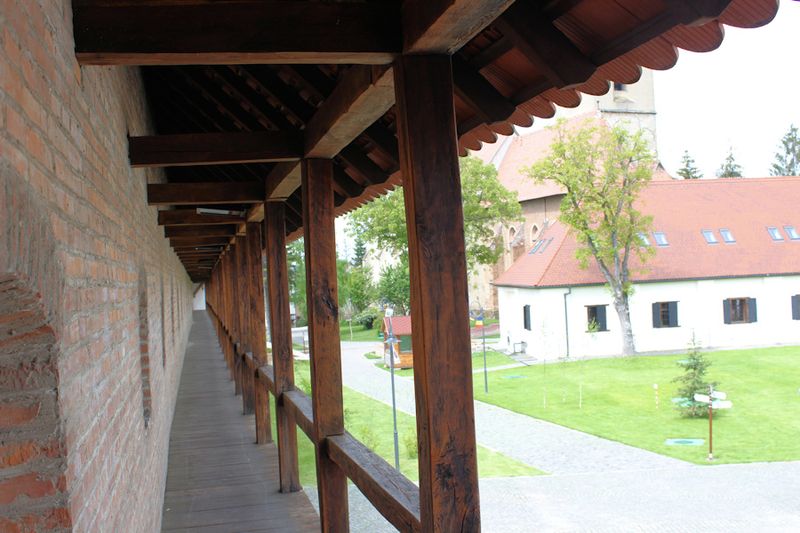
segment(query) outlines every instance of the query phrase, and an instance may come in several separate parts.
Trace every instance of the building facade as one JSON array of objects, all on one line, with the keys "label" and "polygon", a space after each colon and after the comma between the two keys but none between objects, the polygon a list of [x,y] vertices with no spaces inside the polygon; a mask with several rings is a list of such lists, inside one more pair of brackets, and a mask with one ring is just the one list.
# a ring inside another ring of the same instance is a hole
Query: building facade
[{"label": "building facade", "polygon": [[[794,206],[800,201],[800,178],[766,178],[652,182],[637,201],[642,211],[653,216],[653,230],[643,238],[655,249],[655,256],[645,264],[633,264],[634,291],[630,299],[630,314],[636,349],[641,352],[682,351],[694,340],[702,347],[715,348],[792,344],[800,343],[800,219]],[[619,322],[611,295],[593,258],[586,270],[580,268],[574,254],[579,244],[569,230],[557,222],[548,226],[511,268],[497,279],[501,338],[513,351],[522,351],[539,358],[601,356],[621,353],[622,345]]]}]

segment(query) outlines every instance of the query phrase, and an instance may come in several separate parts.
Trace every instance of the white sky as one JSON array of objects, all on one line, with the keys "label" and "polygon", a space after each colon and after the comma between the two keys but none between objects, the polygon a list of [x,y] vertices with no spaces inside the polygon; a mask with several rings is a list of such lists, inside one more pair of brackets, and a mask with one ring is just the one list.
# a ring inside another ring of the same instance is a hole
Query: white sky
[{"label": "white sky", "polygon": [[755,29],[726,28],[725,38],[719,49],[703,54],[681,51],[677,65],[668,71],[655,72],[658,148],[661,161],[672,176],[679,167],[683,151],[688,150],[706,177],[713,177],[731,147],[747,178],[767,176],[780,140],[791,124],[800,127],[800,2],[782,0],[777,17],[764,27]]}]

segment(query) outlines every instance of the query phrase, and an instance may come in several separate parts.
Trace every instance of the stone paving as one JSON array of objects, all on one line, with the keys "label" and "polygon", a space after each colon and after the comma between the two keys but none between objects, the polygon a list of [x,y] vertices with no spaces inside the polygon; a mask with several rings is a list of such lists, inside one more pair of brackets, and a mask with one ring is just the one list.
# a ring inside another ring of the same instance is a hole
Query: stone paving
[{"label": "stone paving", "polygon": [[[520,415],[492,405],[475,402],[478,443],[552,474],[548,476],[483,479],[480,484],[483,531],[489,532],[572,531],[705,532],[800,531],[800,462],[699,466]],[[387,404],[391,402],[390,374],[374,366],[375,361],[364,358],[362,353],[377,348],[365,343],[342,342],[343,384]],[[350,487],[351,528],[353,532],[378,533],[395,530],[376,512],[356,488]],[[413,380],[396,377],[397,409],[414,415]],[[306,491],[314,504],[314,489]]]}]

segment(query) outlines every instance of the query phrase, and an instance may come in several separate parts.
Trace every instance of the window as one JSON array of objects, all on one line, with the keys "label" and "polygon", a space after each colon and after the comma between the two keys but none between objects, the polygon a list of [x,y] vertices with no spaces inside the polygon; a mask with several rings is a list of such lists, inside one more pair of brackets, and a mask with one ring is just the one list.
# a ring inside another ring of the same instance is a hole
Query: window
[{"label": "window", "polygon": [[677,312],[677,304],[676,300],[671,302],[656,302],[652,304],[653,328],[678,327]]},{"label": "window", "polygon": [[553,238],[551,238],[544,241],[543,240],[543,245],[542,245],[540,250],[539,253],[544,253],[544,252],[551,242],[552,242]]},{"label": "window", "polygon": [[776,227],[767,227],[767,230],[773,241],[784,241],[783,235],[781,234],[780,230]]},{"label": "window", "polygon": [[530,305],[524,305],[523,308],[523,323],[524,329],[528,330],[529,331],[531,330],[530,309]]},{"label": "window", "polygon": [[721,236],[724,242],[729,244],[733,243],[737,242],[736,241],[732,233],[729,229],[727,229],[723,228],[719,230]]},{"label": "window", "polygon": [[656,244],[661,247],[664,247],[669,245],[668,241],[664,232],[653,232],[653,234]]},{"label": "window", "polygon": [[626,84],[618,82],[614,82],[613,86],[615,91],[627,91],[627,89]]},{"label": "window", "polygon": [[800,240],[800,235],[794,226],[788,226],[788,225],[783,227],[787,234],[791,240]]},{"label": "window", "polygon": [[530,235],[531,243],[534,243],[539,233],[539,227],[535,224],[534,224],[531,229]]},{"label": "window", "polygon": [[592,332],[608,331],[606,319],[606,309],[607,305],[594,305],[592,306],[586,306],[587,312],[587,331]]},{"label": "window", "polygon": [[731,298],[723,301],[723,315],[725,324],[752,323],[757,321],[757,316],[756,299],[752,298]]},{"label": "window", "polygon": [[791,296],[792,312],[792,320],[800,320],[800,294]]},{"label": "window", "polygon": [[532,249],[529,253],[531,255],[536,253],[542,246],[544,242],[544,241],[539,240],[541,241],[536,242],[536,243]]},{"label": "window", "polygon": [[717,239],[713,231],[714,230],[702,230],[702,234],[708,244],[718,244],[719,241]]},{"label": "window", "polygon": [[642,245],[647,246],[649,247],[651,244],[649,239],[646,233],[640,232],[638,235]]}]

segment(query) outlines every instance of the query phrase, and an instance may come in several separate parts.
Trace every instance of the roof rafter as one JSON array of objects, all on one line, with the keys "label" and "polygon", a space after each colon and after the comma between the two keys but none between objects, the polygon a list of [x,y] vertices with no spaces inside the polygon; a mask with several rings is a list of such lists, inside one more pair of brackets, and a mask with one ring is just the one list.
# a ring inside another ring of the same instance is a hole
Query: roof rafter
[{"label": "roof rafter", "polygon": [[84,65],[148,65],[310,63],[387,64],[402,50],[398,6],[396,2],[361,2],[357,3],[261,1],[247,0],[234,3],[182,3],[174,5],[161,5],[150,3],[116,5],[100,1],[76,2],[73,11],[77,59]]},{"label": "roof rafter", "polygon": [[254,182],[212,182],[210,183],[179,183],[147,184],[148,205],[234,204],[264,202],[264,187],[262,183]]}]

